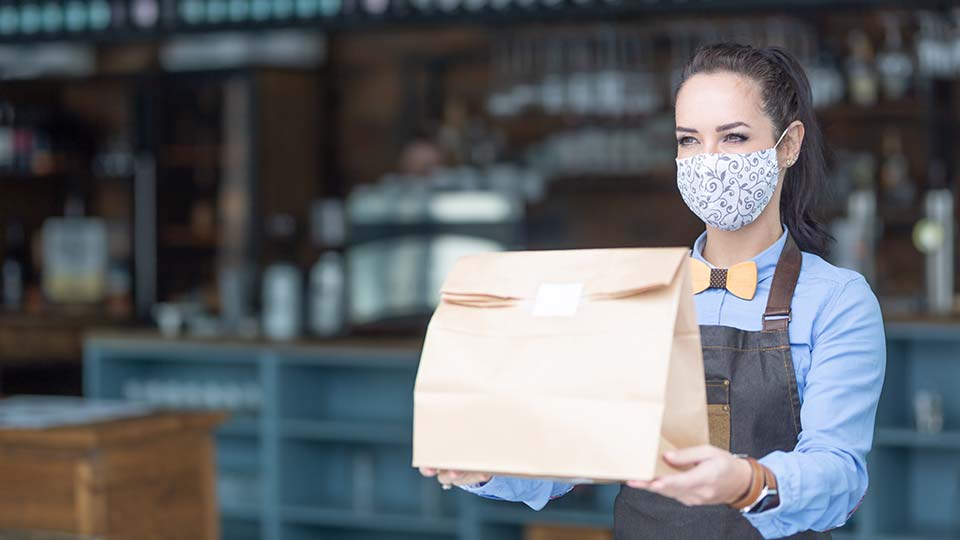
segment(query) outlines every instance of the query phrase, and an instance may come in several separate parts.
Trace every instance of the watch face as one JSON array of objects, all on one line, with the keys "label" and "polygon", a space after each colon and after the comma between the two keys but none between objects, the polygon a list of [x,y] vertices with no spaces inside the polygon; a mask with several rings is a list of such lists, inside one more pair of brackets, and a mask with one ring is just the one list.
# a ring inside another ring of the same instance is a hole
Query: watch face
[{"label": "watch face", "polygon": [[774,491],[763,496],[760,500],[750,511],[750,513],[757,513],[772,509],[779,505],[779,495]]}]

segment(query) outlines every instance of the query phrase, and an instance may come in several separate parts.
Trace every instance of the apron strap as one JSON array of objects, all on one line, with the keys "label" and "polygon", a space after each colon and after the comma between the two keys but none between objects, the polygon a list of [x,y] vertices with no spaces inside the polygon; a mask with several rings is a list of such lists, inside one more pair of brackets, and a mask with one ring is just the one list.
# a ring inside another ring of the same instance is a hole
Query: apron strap
[{"label": "apron strap", "polygon": [[763,315],[763,332],[786,331],[791,318],[791,308],[792,300],[799,276],[802,262],[802,256],[799,248],[790,234],[788,233],[784,247],[778,261],[771,287],[766,308]]}]

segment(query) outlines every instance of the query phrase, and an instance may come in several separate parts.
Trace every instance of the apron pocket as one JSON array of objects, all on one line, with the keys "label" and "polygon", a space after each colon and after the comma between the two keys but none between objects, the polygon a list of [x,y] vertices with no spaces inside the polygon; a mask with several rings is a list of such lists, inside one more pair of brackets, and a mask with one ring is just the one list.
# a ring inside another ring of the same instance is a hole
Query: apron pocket
[{"label": "apron pocket", "polygon": [[731,421],[730,410],[730,381],[726,379],[711,379],[706,381],[707,406],[710,444],[725,450],[730,450]]}]

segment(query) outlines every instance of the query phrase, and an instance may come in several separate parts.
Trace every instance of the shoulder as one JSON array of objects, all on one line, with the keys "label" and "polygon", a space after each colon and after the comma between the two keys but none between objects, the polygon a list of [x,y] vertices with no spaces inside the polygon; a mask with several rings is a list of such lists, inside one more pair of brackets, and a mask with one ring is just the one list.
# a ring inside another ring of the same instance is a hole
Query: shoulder
[{"label": "shoulder", "polygon": [[882,327],[882,317],[878,300],[870,285],[861,273],[833,265],[817,255],[804,252],[801,269],[801,273],[797,286],[796,297],[802,297],[815,307],[812,328],[814,334],[824,330],[839,318],[845,318],[850,322],[858,320],[865,324]]},{"label": "shoulder", "polygon": [[800,282],[806,282],[812,285],[843,287],[853,282],[862,281],[865,283],[864,277],[859,273],[855,271],[833,265],[818,255],[806,252],[802,252],[802,260]]}]

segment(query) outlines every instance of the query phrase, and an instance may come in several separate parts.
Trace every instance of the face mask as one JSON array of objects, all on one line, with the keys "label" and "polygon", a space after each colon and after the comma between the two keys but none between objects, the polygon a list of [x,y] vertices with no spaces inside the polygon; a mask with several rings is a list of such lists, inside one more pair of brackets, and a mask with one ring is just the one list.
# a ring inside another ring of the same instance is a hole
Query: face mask
[{"label": "face mask", "polygon": [[677,166],[677,183],[684,202],[706,225],[727,231],[734,231],[756,220],[769,203],[776,188],[779,175],[776,148],[788,130],[784,131],[774,147],[745,154],[725,153],[706,153],[676,160]]}]

